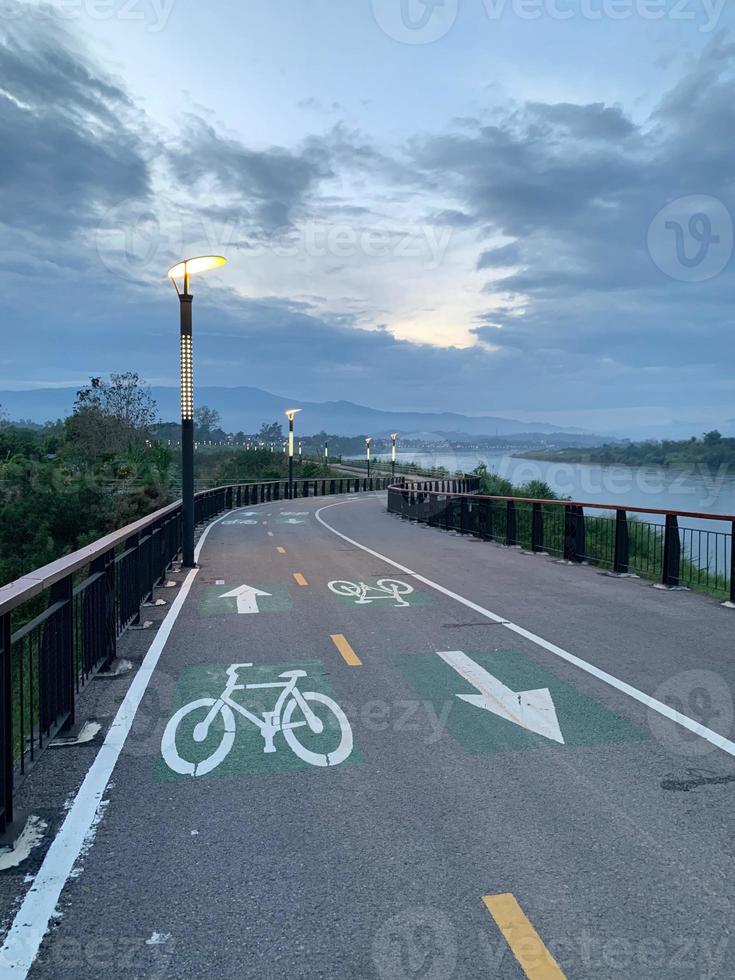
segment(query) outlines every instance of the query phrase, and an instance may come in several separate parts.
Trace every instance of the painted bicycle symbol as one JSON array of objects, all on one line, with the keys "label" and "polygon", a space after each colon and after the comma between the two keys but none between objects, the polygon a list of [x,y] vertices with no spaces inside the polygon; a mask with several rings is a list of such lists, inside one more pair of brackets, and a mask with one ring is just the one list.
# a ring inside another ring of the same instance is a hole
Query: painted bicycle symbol
[{"label": "painted bicycle symbol", "polygon": [[[206,697],[190,702],[179,709],[168,722],[162,738],[161,753],[170,770],[183,775],[200,776],[210,772],[223,762],[233,746],[236,733],[235,711],[260,729],[264,742],[264,753],[276,753],[275,734],[282,733],[286,743],[293,753],[308,764],[322,767],[338,765],[350,756],[353,748],[353,737],[350,724],[344,712],[331,698],[318,692],[301,692],[297,682],[308,675],[305,670],[290,670],[278,675],[282,681],[250,684],[238,683],[240,671],[253,667],[252,663],[231,664],[227,671],[228,682],[219,698]],[[184,726],[194,744],[204,744],[217,717],[221,716],[222,739],[210,756],[197,762],[189,761],[177,746],[177,733],[183,722],[197,712],[205,716],[195,724],[192,731],[189,724]],[[232,697],[235,691],[281,689],[273,710],[264,712],[262,718],[249,711]],[[315,752],[303,745],[296,732],[304,728],[315,735],[327,734],[331,738],[339,731],[339,743],[328,752]]]},{"label": "painted bicycle symbol", "polygon": [[386,578],[377,580],[376,585],[372,586],[362,582],[354,582],[339,580],[328,583],[329,589],[338,596],[355,598],[355,604],[367,605],[382,599],[394,600],[395,607],[405,607],[411,605],[402,597],[414,593],[414,588],[409,584],[401,581]]}]

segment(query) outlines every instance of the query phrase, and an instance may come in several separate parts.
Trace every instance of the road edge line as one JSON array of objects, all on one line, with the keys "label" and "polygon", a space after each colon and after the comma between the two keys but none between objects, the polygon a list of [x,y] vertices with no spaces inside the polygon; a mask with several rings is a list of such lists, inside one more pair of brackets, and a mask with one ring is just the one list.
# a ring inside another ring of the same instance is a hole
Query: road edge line
[{"label": "road edge line", "polygon": [[[0,978],[23,978],[27,976],[35,960],[57,906],[62,891],[67,882],[83,848],[90,844],[90,836],[94,834],[102,800],[141,703],[175,623],[200,569],[192,568],[186,577],[130,685],[102,744],[84,778],[64,821],[49,848],[31,886],[14,917],[0,949]],[[206,526],[194,550],[196,562],[210,530],[235,511],[229,511]]]}]

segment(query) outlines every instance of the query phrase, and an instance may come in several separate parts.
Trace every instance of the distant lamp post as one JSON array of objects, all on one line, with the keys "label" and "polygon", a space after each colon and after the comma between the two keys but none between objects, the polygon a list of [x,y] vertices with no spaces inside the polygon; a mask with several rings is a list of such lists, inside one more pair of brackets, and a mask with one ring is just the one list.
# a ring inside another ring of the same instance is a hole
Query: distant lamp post
[{"label": "distant lamp post", "polygon": [[[192,308],[193,296],[190,290],[190,276],[223,266],[227,260],[221,256],[201,256],[185,260],[172,267],[167,274],[176,289],[180,303],[180,364],[181,386],[181,440],[182,462],[182,502],[183,520],[182,549],[183,565],[190,568],[195,567],[194,550],[195,521],[194,486],[194,418],[192,323]],[[179,290],[178,279],[182,280],[183,288]]]},{"label": "distant lamp post", "polygon": [[294,446],[294,423],[295,415],[303,410],[296,408],[287,410],[285,413],[289,421],[288,452],[288,499],[293,499],[293,468]]},{"label": "distant lamp post", "polygon": [[391,440],[392,443],[391,448],[391,460],[392,478],[392,482],[395,482],[396,455],[397,449],[397,443],[398,433],[391,433]]},{"label": "distant lamp post", "polygon": [[329,456],[329,451],[328,444],[326,441],[324,447],[324,452],[325,464],[328,464]]},{"label": "distant lamp post", "polygon": [[372,438],[367,436],[365,440],[366,446],[367,471],[367,475],[368,481],[370,478],[371,454],[371,448]]}]

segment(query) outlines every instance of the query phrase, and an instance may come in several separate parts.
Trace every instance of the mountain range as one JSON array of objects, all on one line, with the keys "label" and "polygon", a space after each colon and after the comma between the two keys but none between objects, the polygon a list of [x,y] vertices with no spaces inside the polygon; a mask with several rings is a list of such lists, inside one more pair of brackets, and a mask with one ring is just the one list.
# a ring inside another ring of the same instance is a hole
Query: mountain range
[{"label": "mountain range", "polygon": [[[366,432],[380,437],[391,432],[449,435],[506,436],[533,433],[573,436],[586,433],[582,429],[561,427],[540,421],[531,422],[490,415],[478,417],[449,412],[410,412],[375,409],[347,401],[299,402],[253,387],[202,387],[196,391],[197,405],[207,405],[220,413],[224,430],[251,433],[258,430],[262,424],[284,419],[284,409],[299,406],[303,411],[298,420],[299,431],[306,435],[323,431],[343,435],[358,435]],[[14,391],[0,391],[0,404],[10,419],[26,419],[39,423],[67,416],[71,411],[76,395],[76,388],[38,388]],[[151,392],[157,403],[161,420],[176,421],[179,413],[179,389],[172,387],[152,387]]]}]

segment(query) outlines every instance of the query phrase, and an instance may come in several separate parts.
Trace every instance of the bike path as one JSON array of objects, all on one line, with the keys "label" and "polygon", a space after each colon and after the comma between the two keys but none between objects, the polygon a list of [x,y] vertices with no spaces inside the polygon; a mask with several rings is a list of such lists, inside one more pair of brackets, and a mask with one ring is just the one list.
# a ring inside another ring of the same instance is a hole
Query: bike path
[{"label": "bike path", "polygon": [[[732,825],[723,786],[704,786],[692,793],[664,791],[661,780],[692,767],[679,741],[653,730],[642,707],[436,592],[416,586],[399,604],[389,599],[363,604],[329,590],[330,581],[374,582],[380,577],[407,581],[394,567],[331,534],[311,516],[325,501],[298,501],[298,506],[256,507],[258,524],[220,523],[212,530],[201,555],[201,568],[175,625],[121,754],[94,839],[61,897],[59,917],[30,975],[36,977],[97,977],[107,949],[109,976],[234,977],[524,976],[481,897],[512,892],[568,977],[661,976],[662,967],[679,976],[724,976],[732,910],[729,860]],[[273,680],[284,668],[302,668],[301,689],[325,692],[346,712],[354,737],[354,751],[337,767],[308,765],[275,736],[276,752],[265,755],[256,726],[239,720],[232,751],[216,769],[195,779],[172,773],[160,756],[161,736],[177,707],[199,696],[220,694],[229,664],[252,662],[257,680]],[[380,502],[356,500],[322,513],[336,528],[413,567],[429,555],[433,577],[450,583],[457,591],[485,590],[490,563],[512,580],[518,556],[399,524],[380,511]],[[553,743],[456,697],[471,690],[436,654],[460,649],[520,691],[547,684],[554,697],[565,744]],[[223,595],[247,584],[266,595],[259,613],[241,615]],[[565,568],[546,566],[547,619],[563,588],[556,575]],[[363,665],[348,666],[332,639],[344,635]],[[703,761],[717,773],[733,772],[726,755],[710,753]],[[288,510],[302,512],[303,525],[282,523]]]}]

